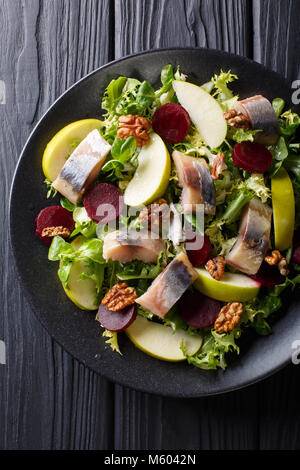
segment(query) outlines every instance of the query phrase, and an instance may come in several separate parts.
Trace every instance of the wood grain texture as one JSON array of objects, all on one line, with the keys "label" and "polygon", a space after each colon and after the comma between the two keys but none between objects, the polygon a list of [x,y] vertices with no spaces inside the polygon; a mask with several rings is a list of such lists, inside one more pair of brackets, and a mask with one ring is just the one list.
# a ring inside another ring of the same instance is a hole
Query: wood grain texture
[{"label": "wood grain texture", "polygon": [[[256,437],[255,415],[251,407],[236,416],[237,426],[245,418],[245,429],[239,435],[233,431],[233,419],[229,424],[228,419],[235,410],[243,409],[244,400],[233,394],[226,398],[227,404],[225,414],[222,409],[224,398],[200,400],[177,400],[146,396],[137,392],[116,387],[116,404],[115,416],[119,426],[115,428],[115,441],[118,449],[211,449],[234,448],[255,448]],[[217,48],[242,55],[249,55],[251,48],[250,39],[250,1],[182,0],[151,0],[143,1],[127,0],[115,0],[115,56],[119,57],[132,53],[153,48],[183,46],[191,46]],[[247,397],[256,404],[256,392],[250,391]],[[148,428],[152,429],[150,435],[144,431]]]},{"label": "wood grain texture", "polygon": [[173,47],[178,46],[205,47],[221,49],[246,56],[249,51],[249,16],[250,2],[246,0],[140,0],[115,0],[115,54],[116,58],[132,53],[148,49]]},{"label": "wood grain texture", "polygon": [[291,80],[295,80],[300,77],[300,62],[299,58],[300,38],[299,20],[300,16],[300,2],[297,0],[253,0],[253,47],[254,59],[272,69],[284,75]]},{"label": "wood grain texture", "polygon": [[[218,449],[300,449],[299,407],[298,401],[299,371],[294,365],[261,383],[244,390],[223,396],[189,400],[166,399],[115,386],[85,368],[54,343],[36,320],[18,285],[10,251],[8,233],[1,225],[0,270],[2,281],[0,296],[2,311],[0,318],[0,338],[7,342],[8,366],[0,366],[0,448],[13,449]],[[2,200],[7,201],[13,172],[20,151],[33,126],[55,99],[78,79],[105,62],[132,53],[152,48],[182,46],[206,46],[250,56],[293,79],[299,77],[300,60],[297,55],[299,47],[299,30],[296,25],[300,7],[298,0],[0,0],[0,80],[6,84],[6,105],[0,104],[0,167]],[[3,221],[8,221],[8,204],[1,204],[0,215]]]},{"label": "wood grain texture", "polygon": [[2,309],[0,320],[0,338],[6,341],[8,362],[6,366],[0,366],[1,387],[0,392],[0,448],[13,449],[52,448],[57,449],[104,448],[113,447],[113,387],[105,380],[86,369],[54,343],[35,318],[28,305],[17,282],[10,249],[7,227],[9,190],[14,169],[20,152],[33,126],[54,100],[69,86],[95,68],[111,59],[109,37],[111,10],[109,0],[56,0],[52,1],[26,0],[0,0],[0,78],[6,84],[6,105],[0,105],[0,119],[1,123],[0,144],[1,199],[7,203],[1,205],[1,220],[6,222],[1,225],[0,263],[1,279],[0,298]]}]

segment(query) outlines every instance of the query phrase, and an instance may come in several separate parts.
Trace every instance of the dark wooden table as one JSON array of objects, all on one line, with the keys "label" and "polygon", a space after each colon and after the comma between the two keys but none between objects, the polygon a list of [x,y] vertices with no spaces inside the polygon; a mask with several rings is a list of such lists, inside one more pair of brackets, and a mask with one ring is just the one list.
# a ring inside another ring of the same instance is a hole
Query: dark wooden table
[{"label": "dark wooden table", "polygon": [[1,236],[0,339],[5,340],[7,351],[7,364],[0,367],[0,448],[15,449],[300,449],[299,368],[292,365],[261,383],[235,393],[202,399],[180,400],[147,395],[111,383],[82,366],[53,341],[36,320],[25,299],[17,281],[8,235],[8,199],[13,172],[23,145],[32,128],[53,101],[73,83],[102,64],[131,53],[153,48],[177,46],[202,46],[221,49],[250,57],[294,80],[300,77],[300,0],[0,0],[0,91],[5,83],[6,95],[0,98],[0,171],[1,185],[0,226]]}]

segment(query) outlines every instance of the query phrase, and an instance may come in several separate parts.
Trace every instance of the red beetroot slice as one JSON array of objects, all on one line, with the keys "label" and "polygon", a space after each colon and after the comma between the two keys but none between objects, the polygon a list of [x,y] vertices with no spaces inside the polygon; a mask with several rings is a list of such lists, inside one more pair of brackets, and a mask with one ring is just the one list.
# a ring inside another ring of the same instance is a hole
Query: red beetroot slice
[{"label": "red beetroot slice", "polygon": [[74,229],[75,225],[72,214],[61,206],[50,206],[42,210],[38,215],[36,219],[36,234],[45,244],[50,245],[52,241],[52,237],[42,237],[42,232],[44,228],[53,227],[57,227],[61,226],[68,229],[72,232]]},{"label": "red beetroot slice", "polygon": [[292,259],[292,263],[293,262],[297,264],[300,265],[300,245],[298,245],[295,249],[293,253]]},{"label": "red beetroot slice", "polygon": [[180,310],[181,316],[186,323],[190,326],[196,328],[200,328],[209,327],[213,325],[221,309],[220,304],[217,300],[212,299],[197,291],[186,291],[182,297],[180,301]]},{"label": "red beetroot slice", "polygon": [[[209,237],[206,234],[203,241],[203,237],[196,235],[192,232],[190,234],[186,231],[187,240],[186,244],[187,254],[189,259],[193,266],[197,267],[205,263],[209,258],[211,254],[211,246]],[[193,247],[194,243],[196,245]]]},{"label": "red beetroot slice", "polygon": [[113,332],[121,332],[127,328],[133,323],[136,318],[137,314],[137,308],[135,303],[119,311],[115,312],[107,309],[106,305],[101,304],[98,311],[97,318],[101,325],[106,329]]},{"label": "red beetroot slice", "polygon": [[189,131],[191,126],[191,122],[190,117],[188,113],[181,105],[174,103],[167,103],[157,109],[153,116],[152,121],[152,127],[155,132],[164,140],[169,143],[176,143],[181,142],[185,138]]},{"label": "red beetroot slice", "polygon": [[233,150],[232,157],[233,163],[240,168],[250,173],[265,173],[270,167],[272,163],[272,155],[269,151],[264,145],[254,142],[241,142],[243,143],[236,144]]},{"label": "red beetroot slice", "polygon": [[124,205],[123,195],[117,187],[108,183],[98,183],[88,191],[84,199],[84,206],[89,217],[93,220],[102,224],[106,224],[117,219],[122,212]]},{"label": "red beetroot slice", "polygon": [[264,261],[256,275],[248,276],[255,280],[259,282],[264,286],[268,288],[271,288],[275,286],[284,282],[285,278],[285,277],[281,275],[277,266],[271,266],[265,262]]}]

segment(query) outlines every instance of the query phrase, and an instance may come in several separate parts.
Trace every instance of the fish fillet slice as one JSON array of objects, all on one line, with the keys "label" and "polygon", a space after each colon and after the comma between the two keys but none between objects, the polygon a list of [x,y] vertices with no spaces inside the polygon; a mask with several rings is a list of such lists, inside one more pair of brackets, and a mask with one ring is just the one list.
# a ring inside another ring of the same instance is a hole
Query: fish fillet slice
[{"label": "fish fillet slice", "polygon": [[98,130],[94,130],[81,142],[68,159],[62,169],[59,175],[53,183],[52,186],[72,203],[77,204],[81,199],[83,195],[91,184],[95,181],[106,158],[111,149],[111,147],[105,139],[100,134]]},{"label": "fish fillet slice", "polygon": [[272,210],[268,205],[263,203],[257,198],[253,198],[245,207],[241,218],[238,239],[225,259],[226,263],[246,274],[252,275],[256,274],[260,267],[269,248],[270,242],[270,235]]},{"label": "fish fillet slice", "polygon": [[145,309],[160,317],[163,318],[166,314],[182,295],[198,277],[198,274],[191,264],[186,254],[182,252],[176,256],[176,257],[154,281],[146,292],[135,301]]},{"label": "fish fillet slice", "polygon": [[174,151],[172,155],[178,175],[179,185],[183,189],[182,191],[181,202],[183,213],[192,212],[196,212],[198,204],[204,204],[204,213],[214,215],[216,210],[215,199],[215,190],[213,181],[210,172],[209,167],[205,160],[201,158],[196,158],[185,155],[178,151]]},{"label": "fish fillet slice", "polygon": [[240,101],[235,104],[235,109],[246,116],[250,120],[252,128],[263,131],[256,136],[256,141],[265,145],[271,145],[276,144],[280,132],[278,120],[275,112],[269,100],[260,94]]},{"label": "fish fillet slice", "polygon": [[103,255],[106,261],[110,259],[114,261],[118,261],[125,263],[135,259],[143,261],[146,263],[156,263],[160,252],[165,252],[165,244],[161,238],[150,238],[150,232],[135,232],[132,234],[120,231],[114,231],[105,236],[103,247]]}]

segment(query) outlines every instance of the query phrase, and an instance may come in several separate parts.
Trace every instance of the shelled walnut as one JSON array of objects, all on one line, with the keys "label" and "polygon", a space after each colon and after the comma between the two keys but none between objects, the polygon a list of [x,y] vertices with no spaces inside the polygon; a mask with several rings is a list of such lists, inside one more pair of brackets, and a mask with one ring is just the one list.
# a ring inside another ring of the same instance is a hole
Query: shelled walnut
[{"label": "shelled walnut", "polygon": [[214,324],[214,329],[219,333],[225,333],[232,330],[238,323],[241,315],[243,311],[243,307],[242,303],[238,302],[230,302],[221,309],[219,314]]},{"label": "shelled walnut", "polygon": [[51,237],[60,236],[64,238],[68,238],[69,237],[71,233],[69,229],[62,226],[59,226],[55,227],[47,227],[42,230],[42,232],[41,236],[44,237]]},{"label": "shelled walnut", "polygon": [[114,286],[110,289],[102,300],[102,305],[106,305],[108,310],[119,311],[130,305],[132,305],[137,297],[136,291],[134,287],[129,287],[127,283],[123,282],[124,283],[119,283]]},{"label": "shelled walnut", "polygon": [[223,113],[224,117],[228,122],[228,124],[237,128],[241,128],[247,130],[247,129],[251,129],[251,123],[249,119],[243,114],[238,112],[234,109],[232,109],[228,111]]},{"label": "shelled walnut", "polygon": [[205,266],[206,270],[208,271],[212,278],[216,279],[214,280],[219,280],[223,277],[225,269],[225,261],[223,257],[222,256],[218,256],[214,258],[209,260],[208,260]]},{"label": "shelled walnut", "polygon": [[137,146],[140,147],[144,145],[148,142],[150,138],[148,132],[151,127],[151,123],[145,118],[138,115],[134,115],[128,114],[130,115],[124,115],[119,117],[119,124],[117,132],[117,138],[125,139],[131,136],[135,137]]}]

